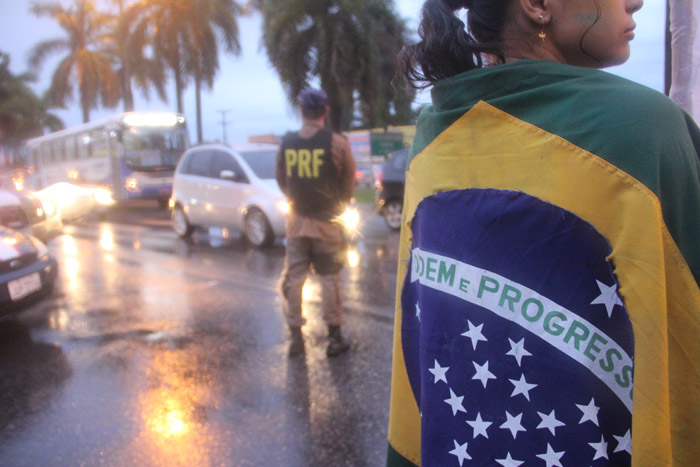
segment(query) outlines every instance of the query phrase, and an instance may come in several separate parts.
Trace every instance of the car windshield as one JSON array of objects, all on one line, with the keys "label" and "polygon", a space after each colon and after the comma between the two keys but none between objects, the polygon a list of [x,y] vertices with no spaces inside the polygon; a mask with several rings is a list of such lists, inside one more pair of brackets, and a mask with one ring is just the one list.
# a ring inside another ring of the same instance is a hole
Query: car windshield
[{"label": "car windshield", "polygon": [[240,154],[258,178],[263,179],[275,179],[275,171],[276,151],[272,150],[270,151],[259,151],[241,152]]}]

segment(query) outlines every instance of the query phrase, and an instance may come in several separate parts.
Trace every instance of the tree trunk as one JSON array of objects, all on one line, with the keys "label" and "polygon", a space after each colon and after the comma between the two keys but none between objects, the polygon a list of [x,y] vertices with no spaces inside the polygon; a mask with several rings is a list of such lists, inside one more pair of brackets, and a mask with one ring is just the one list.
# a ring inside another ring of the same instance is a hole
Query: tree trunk
[{"label": "tree trunk", "polygon": [[199,76],[195,76],[195,86],[196,108],[196,117],[197,133],[197,137],[198,143],[201,143],[203,140],[202,121],[201,108],[201,84]]},{"label": "tree trunk", "polygon": [[81,102],[82,115],[83,119],[83,123],[87,123],[89,122],[90,108],[89,104],[86,102]]},{"label": "tree trunk", "polygon": [[120,79],[122,83],[122,90],[124,106],[124,111],[129,112],[134,110],[134,103],[133,94],[131,88],[130,78],[128,77],[128,73],[124,65],[120,73]]},{"label": "tree trunk", "polygon": [[174,72],[174,78],[176,89],[177,112],[184,115],[183,98],[182,99],[183,92],[182,77],[178,67],[172,67]]}]

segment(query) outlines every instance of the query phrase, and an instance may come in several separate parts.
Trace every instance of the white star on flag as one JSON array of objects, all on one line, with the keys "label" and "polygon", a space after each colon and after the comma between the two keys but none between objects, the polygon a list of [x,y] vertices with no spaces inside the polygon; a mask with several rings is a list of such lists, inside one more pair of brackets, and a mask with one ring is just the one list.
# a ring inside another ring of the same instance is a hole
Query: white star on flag
[{"label": "white star on flag", "polygon": [[483,365],[480,365],[475,362],[473,362],[474,367],[476,371],[475,375],[471,378],[474,380],[480,380],[484,388],[486,388],[487,383],[489,379],[496,379],[495,375],[489,371],[489,364],[487,360]]},{"label": "white star on flag", "polygon": [[446,403],[451,406],[454,416],[458,412],[467,412],[464,408],[462,403],[464,396],[456,396],[452,389],[450,389],[450,398],[445,400]]},{"label": "white star on flag", "polygon": [[451,454],[457,456],[460,466],[462,466],[464,459],[471,460],[471,456],[467,452],[467,442],[461,445],[455,440],[453,440],[455,446],[453,450],[448,452]]},{"label": "white star on flag", "polygon": [[434,375],[434,383],[437,383],[439,381],[443,381],[447,383],[446,377],[446,373],[449,369],[449,367],[441,367],[437,360],[435,358],[433,368],[429,368],[428,371]]},{"label": "white star on flag", "polygon": [[510,453],[508,453],[505,459],[495,459],[498,463],[505,467],[517,467],[523,464],[525,462],[517,460],[516,460],[511,457]]},{"label": "white star on flag", "polygon": [[478,326],[474,326],[468,319],[468,324],[469,330],[461,334],[462,336],[469,337],[471,340],[474,351],[479,341],[483,341],[487,342],[488,341],[483,335],[481,331],[484,324]]},{"label": "white star on flag", "polygon": [[564,455],[564,451],[559,452],[555,452],[549,443],[547,445],[547,452],[543,454],[538,454],[537,456],[545,461],[547,467],[552,467],[554,466],[563,467],[560,461],[561,457]]},{"label": "white star on flag", "polygon": [[516,360],[519,366],[521,366],[521,361],[523,356],[531,356],[533,355],[524,348],[524,337],[518,342],[516,343],[508,337],[509,343],[510,341],[511,349],[505,354],[513,356]]},{"label": "white star on flag", "polygon": [[603,458],[608,459],[607,449],[608,445],[601,434],[601,441],[597,443],[587,443],[596,450],[594,455],[593,460],[603,457]]},{"label": "white star on flag", "polygon": [[592,398],[588,405],[583,405],[575,404],[581,410],[583,414],[579,424],[589,421],[593,422],[597,426],[599,426],[598,420],[597,416],[599,409],[595,404],[594,398]]},{"label": "white star on flag", "polygon": [[487,428],[493,423],[482,420],[480,413],[477,413],[476,419],[471,421],[467,420],[466,423],[473,427],[473,437],[474,439],[480,435],[488,439]]},{"label": "white star on flag", "polygon": [[516,395],[521,394],[530,402],[529,391],[538,385],[536,384],[529,384],[525,379],[524,375],[521,375],[521,378],[518,380],[508,379],[514,386],[513,393],[512,391],[511,397],[515,397]]},{"label": "white star on flag", "polygon": [[499,428],[510,430],[512,435],[514,439],[517,437],[517,433],[521,431],[526,431],[524,427],[522,426],[520,422],[522,418],[522,413],[514,417],[507,411],[506,412],[507,421],[502,424]]},{"label": "white star on flag", "polygon": [[631,454],[632,452],[632,445],[631,432],[629,429],[624,436],[620,436],[612,435],[617,440],[618,444],[614,451],[615,452],[625,451]]},{"label": "white star on flag", "polygon": [[593,304],[601,304],[605,305],[607,312],[610,318],[615,305],[624,306],[617,292],[617,284],[613,284],[612,286],[608,286],[601,282],[596,280],[598,286],[601,294],[590,303]]},{"label": "white star on flag", "polygon": [[556,419],[555,414],[555,410],[552,410],[549,415],[539,412],[537,412],[540,417],[542,421],[537,427],[537,429],[549,429],[553,436],[555,434],[555,428],[566,425],[564,423]]}]

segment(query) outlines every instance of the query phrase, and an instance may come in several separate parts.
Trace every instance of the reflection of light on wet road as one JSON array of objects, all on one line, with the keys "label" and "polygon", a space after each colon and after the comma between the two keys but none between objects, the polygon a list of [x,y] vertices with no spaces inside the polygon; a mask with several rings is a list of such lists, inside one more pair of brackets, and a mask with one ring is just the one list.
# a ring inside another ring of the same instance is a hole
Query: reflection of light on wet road
[{"label": "reflection of light on wet road", "polygon": [[78,280],[78,275],[80,271],[80,261],[78,258],[78,250],[73,237],[67,236],[63,236],[61,239],[61,251],[63,256],[61,261],[63,272],[68,280],[67,283],[72,292]]},{"label": "reflection of light on wet road", "polygon": [[59,330],[66,329],[69,323],[69,315],[65,309],[61,309],[49,315],[48,320],[49,328],[55,330]]},{"label": "reflection of light on wet road", "polygon": [[154,433],[167,438],[186,435],[190,430],[190,425],[185,419],[186,415],[182,408],[179,400],[171,396],[166,396],[165,400],[161,401],[162,406],[154,408],[154,414],[147,420],[147,424]]},{"label": "reflection of light on wet road", "polygon": [[77,249],[74,238],[70,236],[63,236],[61,239],[61,249],[63,254],[67,256],[73,257],[77,256]]},{"label": "reflection of light on wet road", "polygon": [[302,301],[308,301],[320,299],[321,293],[320,285],[317,281],[307,278],[302,290]]},{"label": "reflection of light on wet road", "polygon": [[154,357],[148,368],[149,385],[139,397],[143,427],[135,443],[144,445],[134,446],[137,451],[145,450],[148,457],[158,461],[156,465],[210,465],[211,435],[205,407],[212,401],[211,389],[196,357],[183,350],[175,351],[160,351]]},{"label": "reflection of light on wet road", "polygon": [[360,263],[360,255],[357,249],[355,248],[349,248],[347,253],[348,263],[349,267],[354,268],[356,268]]},{"label": "reflection of light on wet road", "polygon": [[113,233],[109,227],[103,225],[101,229],[100,236],[100,246],[105,250],[110,251],[114,249],[114,244]]}]

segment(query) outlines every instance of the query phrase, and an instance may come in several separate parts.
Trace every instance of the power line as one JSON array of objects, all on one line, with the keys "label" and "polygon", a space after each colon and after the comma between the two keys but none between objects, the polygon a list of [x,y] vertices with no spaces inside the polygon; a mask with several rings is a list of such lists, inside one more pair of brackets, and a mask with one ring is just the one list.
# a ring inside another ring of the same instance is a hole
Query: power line
[{"label": "power line", "polygon": [[222,138],[223,142],[227,143],[227,134],[226,130],[228,122],[229,121],[225,118],[227,114],[233,111],[234,110],[227,109],[229,110],[217,110],[221,115],[221,121],[218,123],[221,123],[222,127]]}]

